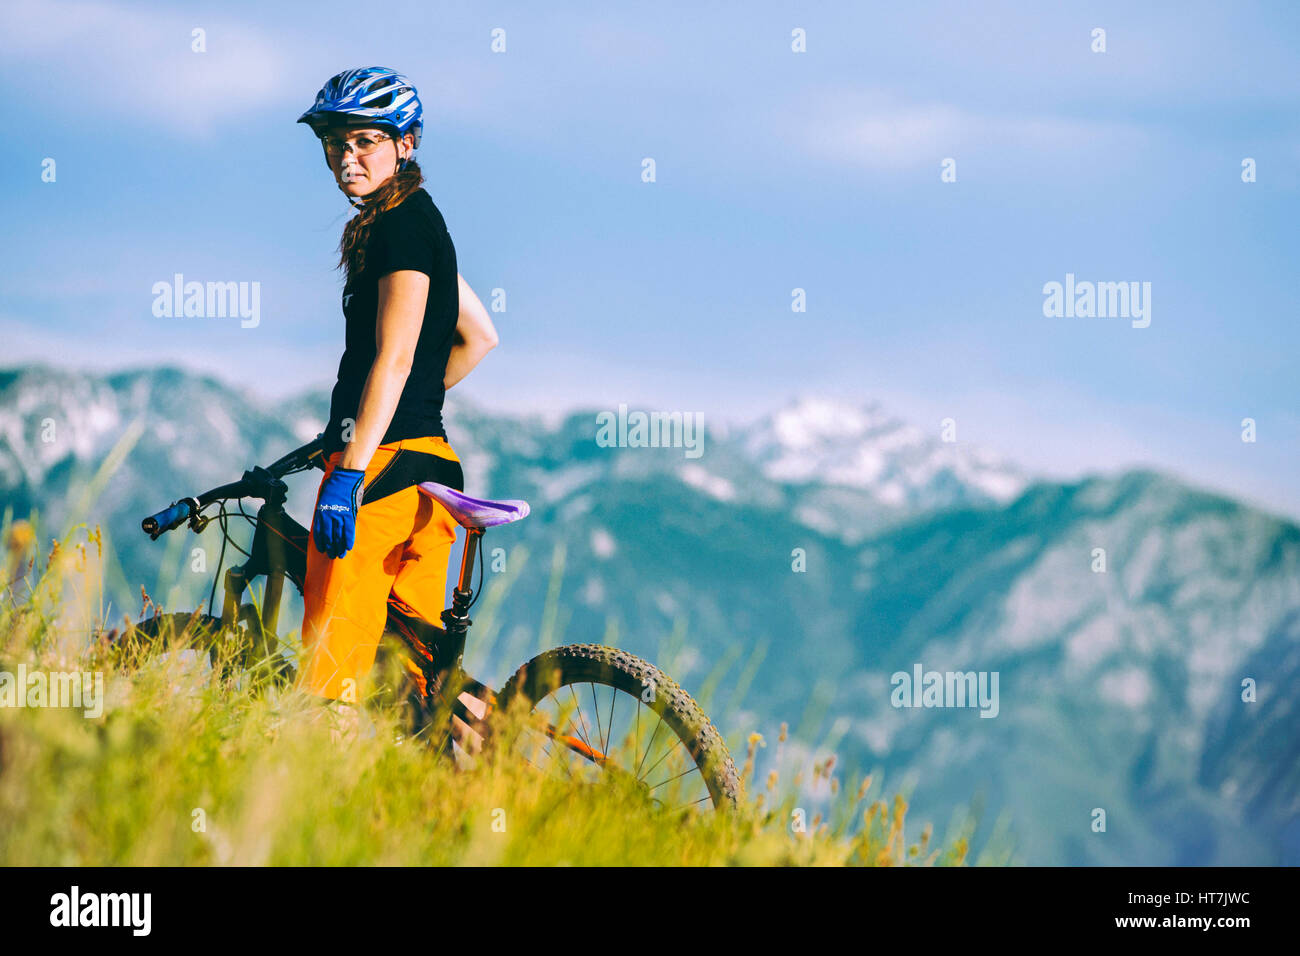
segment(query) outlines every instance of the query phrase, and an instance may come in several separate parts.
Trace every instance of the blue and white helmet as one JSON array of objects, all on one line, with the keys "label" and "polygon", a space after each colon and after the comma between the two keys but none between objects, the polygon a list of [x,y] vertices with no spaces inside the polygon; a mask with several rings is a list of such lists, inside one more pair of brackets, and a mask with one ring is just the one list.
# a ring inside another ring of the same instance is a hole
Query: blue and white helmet
[{"label": "blue and white helmet", "polygon": [[413,133],[415,147],[419,146],[422,129],[422,108],[415,86],[403,75],[384,67],[370,67],[343,71],[329,79],[318,93],[313,106],[301,115],[297,122],[306,123],[320,136],[328,124],[341,122],[348,123],[366,122],[376,126],[393,128],[398,138],[409,132]]}]

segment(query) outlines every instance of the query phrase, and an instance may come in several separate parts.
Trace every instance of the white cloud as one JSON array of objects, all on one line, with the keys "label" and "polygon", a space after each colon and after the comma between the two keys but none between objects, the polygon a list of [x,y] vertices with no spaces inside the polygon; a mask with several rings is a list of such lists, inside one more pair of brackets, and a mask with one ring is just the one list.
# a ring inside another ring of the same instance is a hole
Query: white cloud
[{"label": "white cloud", "polygon": [[1121,151],[1138,147],[1147,135],[1135,126],[1046,115],[1013,116],[985,114],[940,102],[913,102],[881,91],[834,89],[805,97],[815,103],[811,108],[791,106],[786,115],[798,118],[789,123],[787,140],[814,158],[860,167],[889,169],[924,164],[936,166],[942,158],[988,147],[1004,155],[1009,151],[1058,154],[1076,152],[1082,143],[1093,149]]},{"label": "white cloud", "polygon": [[[140,10],[101,0],[48,0],[44,2],[6,2],[0,9],[0,31],[7,39],[3,69],[10,96],[41,97],[62,113],[100,112],[108,116],[147,121],[189,134],[205,135],[224,117],[259,108],[280,97],[287,68],[285,45],[257,30],[207,15],[167,9]],[[192,52],[192,31],[197,27],[206,30],[206,53]]]}]

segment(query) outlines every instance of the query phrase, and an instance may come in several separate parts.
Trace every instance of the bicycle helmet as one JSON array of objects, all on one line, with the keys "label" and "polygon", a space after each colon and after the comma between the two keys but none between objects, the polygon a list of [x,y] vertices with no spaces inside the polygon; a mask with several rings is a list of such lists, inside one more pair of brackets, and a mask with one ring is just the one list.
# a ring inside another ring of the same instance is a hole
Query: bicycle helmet
[{"label": "bicycle helmet", "polygon": [[409,131],[413,134],[415,147],[419,146],[422,130],[422,107],[415,87],[406,77],[389,68],[370,67],[343,71],[330,78],[318,93],[313,105],[296,122],[308,124],[319,138],[328,125],[342,123],[391,128],[399,138]]}]

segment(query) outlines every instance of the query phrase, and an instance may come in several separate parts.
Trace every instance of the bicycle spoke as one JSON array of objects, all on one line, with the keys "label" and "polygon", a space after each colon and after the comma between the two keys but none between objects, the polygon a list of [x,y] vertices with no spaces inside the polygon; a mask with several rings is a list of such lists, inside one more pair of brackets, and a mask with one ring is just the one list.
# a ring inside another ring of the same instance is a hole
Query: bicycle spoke
[{"label": "bicycle spoke", "polygon": [[706,800],[712,800],[711,795],[706,793],[703,797],[682,806],[673,808],[674,811],[682,809],[687,809],[705,801]]},{"label": "bicycle spoke", "polygon": [[[556,739],[553,736],[544,734],[542,746],[552,763],[560,763],[564,770],[567,779],[573,779],[573,772],[570,759],[572,752],[567,748],[564,749],[563,756],[557,758],[551,751],[550,743]],[[549,722],[553,728],[558,721],[553,722]],[[556,717],[563,716],[562,710]],[[558,709],[558,700],[556,704]]]},{"label": "bicycle spoke", "polygon": [[[572,779],[575,775],[573,767],[576,762],[575,756],[581,756],[586,764],[599,765],[591,756],[582,753],[578,748],[583,747],[594,754],[598,751],[590,745],[590,732],[579,702],[570,685],[571,695],[580,718],[579,724],[574,722],[571,715],[566,718],[563,729],[557,729],[560,723],[559,719],[548,721],[550,728],[546,738],[563,745],[558,756],[551,754],[550,746],[546,748],[548,754],[553,760],[561,763],[568,778]],[[576,736],[567,733],[568,729],[576,732]],[[562,708],[556,718],[565,714]]]},{"label": "bicycle spoke", "polygon": [[644,766],[644,761],[648,756],[658,732],[659,728],[663,722],[661,713],[660,715],[653,734],[650,743],[638,766],[635,778],[641,780],[641,767]]},{"label": "bicycle spoke", "polygon": [[604,748],[605,752],[609,752],[612,739],[614,716],[618,691],[617,688],[611,687],[610,719],[608,724]]},{"label": "bicycle spoke", "polygon": [[[540,750],[546,766],[550,768],[552,773],[558,763],[563,769],[566,777],[572,778],[573,773],[568,760],[559,758],[553,753],[550,745],[554,738],[549,734],[536,731],[525,731],[531,738],[536,740],[535,748],[532,752],[536,756],[536,750]],[[545,768],[535,763],[528,755],[528,751],[526,749],[522,756],[532,765],[545,772]],[[544,715],[549,726],[553,727],[555,722],[550,720],[549,715]]]},{"label": "bicycle spoke", "polygon": [[[670,747],[659,759],[654,765],[646,770],[644,776],[647,776],[662,763],[669,756],[675,751],[675,747]],[[685,746],[679,738],[675,738],[680,745]]]},{"label": "bicycle spoke", "polygon": [[[713,800],[708,771],[699,764],[690,740],[683,738],[672,718],[641,699],[632,691],[594,677],[562,684],[533,705],[535,713],[547,715],[549,725],[542,740],[529,751],[530,763],[550,764],[555,774],[554,762],[562,763],[562,773],[575,783],[608,785],[623,781],[657,810],[667,811],[709,805]],[[589,683],[592,715],[589,719],[578,684]],[[647,735],[640,710],[647,707],[655,713],[656,720]],[[619,706],[619,696],[626,693],[632,712]],[[602,712],[601,687],[609,687],[609,698]],[[659,739],[666,725],[668,737],[661,746]],[[569,698],[562,703],[565,687]]]},{"label": "bicycle spoke", "polygon": [[[588,736],[585,732],[586,724],[585,717],[582,721],[582,727],[577,729],[580,737],[584,743],[588,746],[588,748],[594,750],[591,746]],[[579,717],[583,718],[580,704],[573,689],[572,684],[569,687],[574,704]]]},{"label": "bicycle spoke", "polygon": [[[657,789],[694,771],[700,770],[697,766],[693,765],[678,774],[665,780],[660,783],[653,786],[649,787],[650,792]],[[702,772],[701,777],[703,778]]]},{"label": "bicycle spoke", "polygon": [[600,735],[601,729],[601,722],[599,712],[599,706],[596,694],[595,683],[589,682],[594,705],[596,712],[595,722],[596,730],[596,736],[601,744],[600,750],[602,754],[608,753],[608,749]]}]

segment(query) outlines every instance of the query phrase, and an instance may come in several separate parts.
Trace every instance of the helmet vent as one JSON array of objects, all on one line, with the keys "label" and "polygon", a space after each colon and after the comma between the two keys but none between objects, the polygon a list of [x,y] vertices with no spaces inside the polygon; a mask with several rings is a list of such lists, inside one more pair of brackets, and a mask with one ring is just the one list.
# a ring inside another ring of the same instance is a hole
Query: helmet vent
[{"label": "helmet vent", "polygon": [[309,123],[315,128],[331,123],[349,121],[391,125],[398,136],[409,132],[414,134],[414,145],[418,147],[422,129],[422,108],[414,87],[406,77],[390,69],[377,66],[344,71],[330,78],[317,96],[312,108],[299,117],[299,122]]}]

